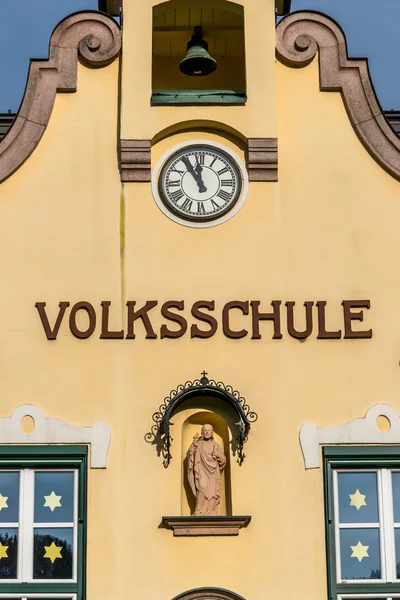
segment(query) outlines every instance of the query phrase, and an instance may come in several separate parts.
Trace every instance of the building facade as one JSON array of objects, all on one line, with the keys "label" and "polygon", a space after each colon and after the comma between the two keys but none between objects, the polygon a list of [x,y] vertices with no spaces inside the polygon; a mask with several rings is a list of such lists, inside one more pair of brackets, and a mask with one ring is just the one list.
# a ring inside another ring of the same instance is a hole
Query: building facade
[{"label": "building facade", "polygon": [[276,12],[287,12],[287,5],[268,0],[172,0],[162,3],[125,0],[120,24],[104,12],[77,13],[63,20],[51,35],[48,61],[32,61],[22,105],[0,147],[1,340],[0,363],[0,597],[5,598],[193,600],[260,600],[276,598],[377,600],[400,597],[400,286],[395,264],[400,248],[400,141],[378,104],[365,60],[349,60],[340,25],[318,13],[291,13],[276,24]]}]

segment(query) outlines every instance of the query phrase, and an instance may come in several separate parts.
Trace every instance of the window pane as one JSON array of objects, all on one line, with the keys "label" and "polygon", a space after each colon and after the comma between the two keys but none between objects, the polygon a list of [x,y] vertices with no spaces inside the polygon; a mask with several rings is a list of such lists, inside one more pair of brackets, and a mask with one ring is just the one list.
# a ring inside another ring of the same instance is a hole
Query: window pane
[{"label": "window pane", "polygon": [[19,472],[10,472],[0,471],[0,523],[17,523],[19,520],[19,480],[20,476]]},{"label": "window pane", "polygon": [[396,578],[400,580],[400,529],[396,528],[395,529],[395,546],[396,574]]},{"label": "window pane", "polygon": [[395,522],[400,522],[400,473],[392,472],[392,481],[393,497],[394,519]]},{"label": "window pane", "polygon": [[375,472],[348,472],[344,473],[338,473],[339,523],[376,523],[379,521],[378,512],[377,487],[377,476]]},{"label": "window pane", "polygon": [[48,523],[73,522],[74,477],[74,472],[35,472],[35,508],[34,519],[35,523]]},{"label": "window pane", "polygon": [[17,561],[18,539],[18,528],[0,528],[0,579],[17,579]]},{"label": "window pane", "polygon": [[41,529],[35,528],[34,533],[34,579],[71,579],[73,575],[72,567],[73,563],[73,528],[45,528]]},{"label": "window pane", "polygon": [[367,529],[368,528],[352,529],[340,529],[341,576],[341,580],[364,579],[380,579],[381,575],[379,529],[375,528]]}]

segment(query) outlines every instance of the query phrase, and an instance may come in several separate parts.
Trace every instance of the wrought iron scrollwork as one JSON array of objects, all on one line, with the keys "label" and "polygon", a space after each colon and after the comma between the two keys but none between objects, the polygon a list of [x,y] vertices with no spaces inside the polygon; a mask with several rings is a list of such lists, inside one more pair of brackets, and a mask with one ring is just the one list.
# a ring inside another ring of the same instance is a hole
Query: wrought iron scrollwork
[{"label": "wrought iron scrollwork", "polygon": [[241,466],[245,457],[243,447],[248,438],[251,424],[257,420],[258,416],[250,407],[243,396],[230,385],[226,385],[222,382],[207,378],[207,373],[203,371],[201,378],[181,384],[167,396],[152,417],[154,423],[149,431],[145,436],[145,441],[156,446],[158,456],[162,456],[164,468],[168,467],[172,458],[171,451],[171,443],[173,439],[170,432],[172,423],[171,418],[178,407],[184,402],[197,396],[212,396],[220,398],[229,404],[235,411],[239,419],[236,424],[238,428],[238,435],[232,442],[232,452],[237,455],[237,461]]}]

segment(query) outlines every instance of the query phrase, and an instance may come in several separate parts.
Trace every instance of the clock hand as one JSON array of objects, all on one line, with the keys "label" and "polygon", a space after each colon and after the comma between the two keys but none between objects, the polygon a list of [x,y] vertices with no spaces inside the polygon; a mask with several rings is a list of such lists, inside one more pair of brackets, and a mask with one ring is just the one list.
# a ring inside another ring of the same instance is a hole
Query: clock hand
[{"label": "clock hand", "polygon": [[204,186],[203,178],[201,174],[203,170],[203,168],[199,162],[199,158],[196,153],[196,163],[197,163],[194,169],[196,172],[200,180],[203,184]]},{"label": "clock hand", "polygon": [[195,180],[198,186],[201,193],[207,191],[207,189],[204,184],[204,183],[200,174],[196,172],[192,165],[187,157],[182,157],[182,161],[183,161],[188,170]]},{"label": "clock hand", "polygon": [[198,178],[197,182],[199,187],[199,191],[202,192],[206,192],[207,190],[206,185],[205,187],[204,182],[201,173],[203,171],[202,167],[198,164],[195,169]]}]

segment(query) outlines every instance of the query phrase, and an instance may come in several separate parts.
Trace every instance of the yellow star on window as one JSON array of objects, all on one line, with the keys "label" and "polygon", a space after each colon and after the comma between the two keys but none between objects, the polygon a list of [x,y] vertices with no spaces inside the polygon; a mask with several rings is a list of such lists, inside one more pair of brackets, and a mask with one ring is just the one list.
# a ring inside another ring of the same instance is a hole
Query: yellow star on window
[{"label": "yellow star on window", "polygon": [[54,542],[49,546],[44,546],[45,551],[44,558],[49,558],[53,564],[57,558],[62,558],[61,551],[63,546],[57,547]]},{"label": "yellow star on window", "polygon": [[45,500],[46,500],[43,506],[45,507],[49,507],[52,512],[53,512],[56,507],[60,507],[62,506],[60,500],[63,496],[57,496],[53,490],[50,495],[46,496],[44,496]]},{"label": "yellow star on window", "polygon": [[9,546],[2,545],[1,541],[0,544],[0,560],[3,558],[8,558],[8,554],[7,553]]},{"label": "yellow star on window", "polygon": [[361,562],[363,558],[368,557],[369,557],[368,551],[369,547],[370,546],[366,546],[362,545],[360,540],[356,546],[351,546],[352,551],[351,557],[355,557],[356,558]]},{"label": "yellow star on window", "polygon": [[0,511],[4,508],[8,508],[8,503],[7,505],[8,497],[3,496],[0,492]]},{"label": "yellow star on window", "polygon": [[351,498],[350,505],[351,506],[355,506],[357,510],[359,510],[361,506],[366,506],[367,504],[365,500],[366,496],[366,495],[361,494],[358,488],[354,494],[349,494],[350,500]]}]

